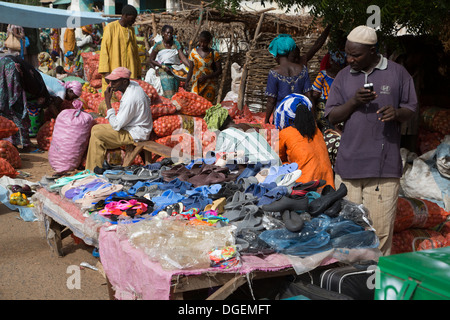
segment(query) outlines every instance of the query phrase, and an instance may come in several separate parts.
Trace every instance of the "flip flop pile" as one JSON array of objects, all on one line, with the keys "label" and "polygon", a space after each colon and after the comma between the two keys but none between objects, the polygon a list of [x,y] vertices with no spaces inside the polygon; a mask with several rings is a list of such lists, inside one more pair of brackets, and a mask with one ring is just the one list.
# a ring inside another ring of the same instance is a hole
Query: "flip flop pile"
[{"label": "flip flop pile", "polygon": [[[216,228],[231,227],[235,236],[233,245],[240,254],[267,254],[275,252],[287,252],[283,246],[297,242],[305,246],[305,250],[293,247],[287,251],[301,255],[339,245],[352,243],[370,246],[376,242],[364,211],[349,208],[344,199],[348,191],[343,183],[336,190],[323,180],[315,180],[304,183],[297,182],[302,174],[296,163],[288,163],[280,166],[258,163],[244,164],[221,162],[222,155],[218,158],[213,156],[208,158],[198,159],[187,164],[180,163],[174,164],[165,159],[145,166],[120,167],[104,164],[100,174],[81,172],[73,176],[56,179],[47,189],[59,192],[66,198],[82,205],[91,214],[107,219],[112,223],[135,224],[151,220],[182,222],[184,226],[203,228]],[[239,264],[237,259],[230,259],[227,252],[214,251],[214,267],[230,268]],[[335,229],[322,229],[324,223],[335,226]],[[341,220],[352,221],[352,225],[337,223]],[[217,247],[213,250],[228,250],[221,247]]]}]

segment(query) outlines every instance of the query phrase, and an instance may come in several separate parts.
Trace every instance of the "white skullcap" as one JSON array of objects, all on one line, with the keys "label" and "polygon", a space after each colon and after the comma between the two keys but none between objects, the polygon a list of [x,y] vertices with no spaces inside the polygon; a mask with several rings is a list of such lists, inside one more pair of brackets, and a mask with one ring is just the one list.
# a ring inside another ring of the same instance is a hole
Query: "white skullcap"
[{"label": "white skullcap", "polygon": [[347,40],[357,43],[369,45],[373,45],[377,43],[377,36],[375,31],[373,28],[365,26],[366,25],[360,25],[352,30],[347,36]]}]

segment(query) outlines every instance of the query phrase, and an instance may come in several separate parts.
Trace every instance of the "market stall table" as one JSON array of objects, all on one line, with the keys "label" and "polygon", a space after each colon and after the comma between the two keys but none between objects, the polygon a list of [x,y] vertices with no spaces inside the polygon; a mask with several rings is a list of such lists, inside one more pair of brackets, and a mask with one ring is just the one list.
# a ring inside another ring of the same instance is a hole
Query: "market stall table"
[{"label": "market stall table", "polygon": [[[219,287],[207,298],[223,300],[243,284],[258,279],[286,276],[296,274],[287,256],[280,254],[271,254],[263,257],[248,255],[242,257],[242,266],[228,269],[211,268],[201,269],[164,269],[160,263],[152,261],[144,251],[131,245],[126,237],[121,237],[115,231],[111,231],[105,227],[101,227],[99,238],[99,250],[101,262],[109,282],[112,287],[111,298],[122,299],[164,300],[173,299],[182,299],[185,292],[208,288]],[[332,258],[321,263],[327,264],[337,261]]]},{"label": "market stall table", "polygon": [[58,193],[51,192],[43,188],[37,190],[34,196],[38,202],[36,208],[38,212],[43,218],[46,235],[47,240],[54,251],[60,256],[64,255],[62,244],[63,239],[73,233],[77,237],[81,239],[87,244],[93,246],[98,247],[98,229],[100,225],[96,223],[91,219],[87,218],[76,204],[64,198]]}]

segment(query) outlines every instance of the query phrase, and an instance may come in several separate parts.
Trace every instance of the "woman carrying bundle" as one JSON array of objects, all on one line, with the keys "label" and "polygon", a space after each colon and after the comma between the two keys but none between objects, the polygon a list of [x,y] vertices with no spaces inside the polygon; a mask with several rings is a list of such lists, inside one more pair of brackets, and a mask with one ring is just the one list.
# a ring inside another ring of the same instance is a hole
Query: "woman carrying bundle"
[{"label": "woman carrying bundle", "polygon": [[173,36],[174,31],[173,27],[169,25],[165,25],[162,29],[162,41],[155,43],[150,54],[149,61],[152,68],[158,68],[157,73],[160,78],[163,91],[163,96],[170,99],[178,91],[180,83],[178,79],[171,73],[170,68],[171,65],[175,65],[183,63],[184,65],[188,66],[189,62],[183,52],[181,45]]}]

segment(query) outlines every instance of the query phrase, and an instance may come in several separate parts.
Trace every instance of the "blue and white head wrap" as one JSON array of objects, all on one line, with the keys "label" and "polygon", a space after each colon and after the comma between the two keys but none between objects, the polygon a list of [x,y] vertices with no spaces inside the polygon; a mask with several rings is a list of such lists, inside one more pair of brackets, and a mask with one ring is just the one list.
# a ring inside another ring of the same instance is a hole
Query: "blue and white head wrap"
[{"label": "blue and white head wrap", "polygon": [[305,96],[297,93],[293,93],[286,96],[280,103],[276,108],[274,116],[274,124],[277,129],[281,130],[289,126],[290,126],[289,121],[295,119],[297,107],[300,104],[308,107],[311,112],[312,105],[311,101]]}]

